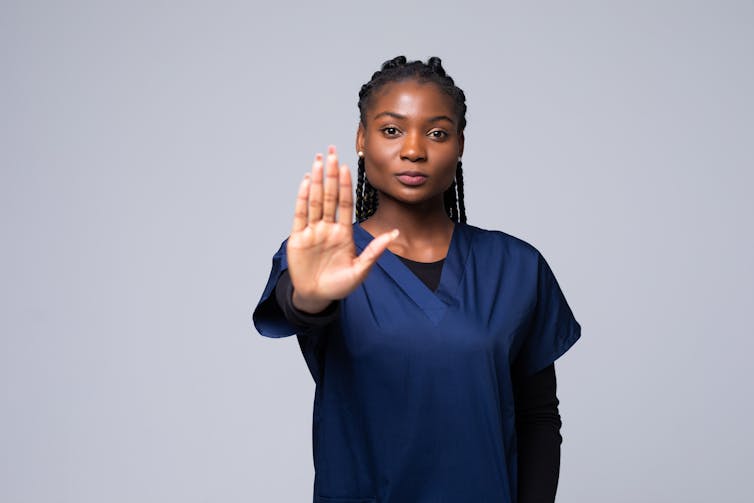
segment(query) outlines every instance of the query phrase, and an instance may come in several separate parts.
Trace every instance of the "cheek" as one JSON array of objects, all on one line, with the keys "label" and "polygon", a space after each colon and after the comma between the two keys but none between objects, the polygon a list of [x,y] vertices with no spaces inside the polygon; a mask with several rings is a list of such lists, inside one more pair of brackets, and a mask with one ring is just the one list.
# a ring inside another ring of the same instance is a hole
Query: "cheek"
[{"label": "cheek", "polygon": [[366,168],[368,172],[378,172],[387,170],[392,162],[394,162],[398,155],[399,148],[392,144],[376,141],[375,141],[365,146],[366,151]]},{"label": "cheek", "polygon": [[374,157],[372,167],[373,165],[373,170],[380,171],[389,171],[392,160],[391,156],[387,155],[383,152],[378,155]]},{"label": "cheek", "polygon": [[443,156],[442,171],[448,176],[450,180],[454,179],[457,170],[458,160],[458,156],[451,152]]},{"label": "cheek", "polygon": [[448,171],[447,177],[444,181],[443,185],[445,190],[449,189],[455,179],[455,167],[452,168],[454,169]]}]

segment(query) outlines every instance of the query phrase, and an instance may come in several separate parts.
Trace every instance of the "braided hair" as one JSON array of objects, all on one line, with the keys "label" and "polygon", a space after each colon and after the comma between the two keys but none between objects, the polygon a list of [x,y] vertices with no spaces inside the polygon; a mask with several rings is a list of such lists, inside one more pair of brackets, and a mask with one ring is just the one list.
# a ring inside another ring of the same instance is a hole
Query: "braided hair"
[{"label": "braided hair", "polygon": [[[359,93],[358,106],[362,125],[366,128],[366,114],[376,91],[387,84],[399,81],[414,79],[421,83],[432,82],[453,99],[459,120],[458,131],[463,133],[466,123],[465,115],[467,110],[464,93],[446,73],[439,57],[430,57],[426,63],[419,61],[407,62],[406,56],[399,56],[383,63],[380,70],[373,74],[370,81],[363,85]],[[366,178],[364,158],[359,156],[355,208],[356,218],[360,222],[373,215],[377,208],[378,202],[377,191]],[[458,160],[455,178],[449,189],[444,192],[444,204],[447,215],[454,222],[466,223],[466,214],[464,200],[462,161]]]}]

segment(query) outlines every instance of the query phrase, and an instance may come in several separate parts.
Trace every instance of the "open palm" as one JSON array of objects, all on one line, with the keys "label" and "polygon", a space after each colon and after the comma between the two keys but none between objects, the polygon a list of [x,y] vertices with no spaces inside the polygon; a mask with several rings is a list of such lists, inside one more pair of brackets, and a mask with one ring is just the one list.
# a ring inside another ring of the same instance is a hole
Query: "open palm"
[{"label": "open palm", "polygon": [[300,185],[295,206],[295,213],[292,231],[287,243],[287,253],[289,272],[294,289],[293,303],[297,308],[307,312],[316,313],[326,308],[332,301],[344,298],[362,282],[377,259],[398,234],[397,230],[377,236],[357,257],[353,237],[352,220],[353,208],[352,185],[349,169],[344,165],[339,166],[335,148],[330,146],[325,167],[321,153],[316,156],[311,175],[307,174]]}]

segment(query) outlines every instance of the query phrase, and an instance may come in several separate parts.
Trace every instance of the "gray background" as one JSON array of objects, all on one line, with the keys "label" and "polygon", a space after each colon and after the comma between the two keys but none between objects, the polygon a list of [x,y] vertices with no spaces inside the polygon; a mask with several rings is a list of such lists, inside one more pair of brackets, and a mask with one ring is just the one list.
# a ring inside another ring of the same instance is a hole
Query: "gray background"
[{"label": "gray background", "polygon": [[413,59],[439,55],[469,99],[465,166],[470,224],[507,231],[532,243],[549,260],[583,329],[583,338],[557,365],[564,439],[558,502],[745,502],[754,466],[751,371],[753,290],[752,185],[754,46],[752,2],[708,1],[453,3],[328,2],[303,6],[277,2],[257,6],[250,2],[2,2],[0,9],[0,500],[4,502],[174,502],[311,501],[311,418],[313,384],[294,338],[270,341],[251,327],[251,312],[267,279],[271,257],[289,230],[297,184],[316,152],[337,144],[346,163],[355,164],[356,92],[382,61],[402,53]]}]

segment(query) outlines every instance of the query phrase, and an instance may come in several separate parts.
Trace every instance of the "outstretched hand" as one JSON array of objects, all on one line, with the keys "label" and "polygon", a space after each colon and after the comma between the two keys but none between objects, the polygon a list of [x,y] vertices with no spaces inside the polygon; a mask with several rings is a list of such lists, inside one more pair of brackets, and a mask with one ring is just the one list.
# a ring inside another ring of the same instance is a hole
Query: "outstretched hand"
[{"label": "outstretched hand", "polygon": [[357,257],[353,236],[352,222],[353,208],[352,185],[350,172],[347,166],[338,164],[335,147],[330,146],[324,167],[322,154],[316,155],[311,174],[306,174],[300,185],[295,206],[295,214],[291,234],[287,243],[287,257],[290,277],[294,288],[293,303],[296,308],[309,313],[316,313],[325,309],[332,301],[344,298],[363,282],[374,263],[398,234],[398,229],[378,236]]}]

